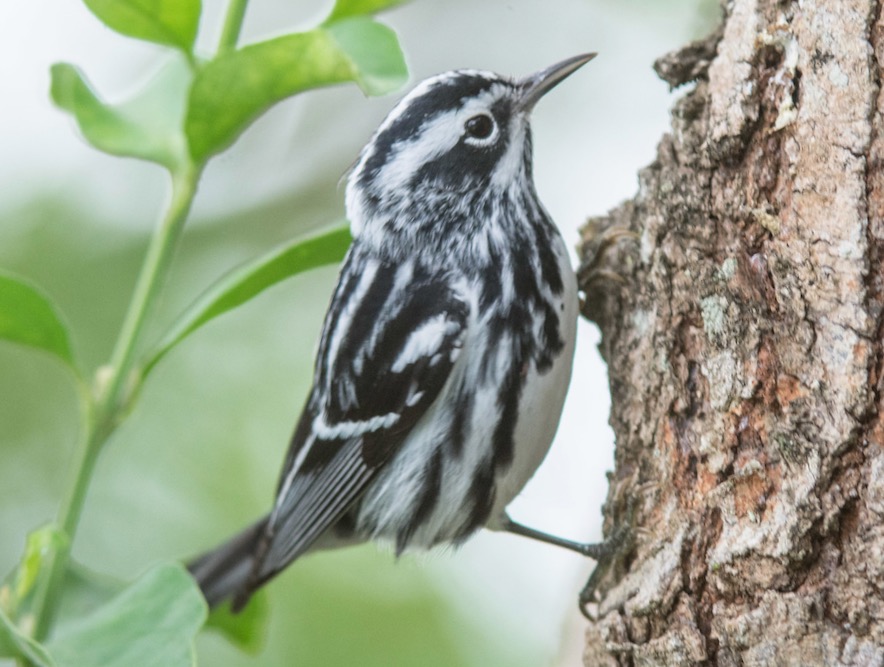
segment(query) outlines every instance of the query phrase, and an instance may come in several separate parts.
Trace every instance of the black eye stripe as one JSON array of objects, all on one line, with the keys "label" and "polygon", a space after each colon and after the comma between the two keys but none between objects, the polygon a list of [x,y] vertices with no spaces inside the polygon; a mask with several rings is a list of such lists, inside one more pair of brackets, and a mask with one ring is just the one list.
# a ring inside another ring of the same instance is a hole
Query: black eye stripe
[{"label": "black eye stripe", "polygon": [[479,139],[486,139],[493,133],[495,124],[494,120],[487,114],[479,114],[468,119],[465,123],[464,128],[469,136]]}]

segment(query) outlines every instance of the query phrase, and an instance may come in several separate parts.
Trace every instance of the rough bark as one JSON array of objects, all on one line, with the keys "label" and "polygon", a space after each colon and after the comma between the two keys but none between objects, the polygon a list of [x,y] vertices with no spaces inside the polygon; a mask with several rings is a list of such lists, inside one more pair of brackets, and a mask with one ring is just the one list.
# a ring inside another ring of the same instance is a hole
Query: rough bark
[{"label": "rough bark", "polygon": [[884,33],[878,0],[732,0],[718,34],[659,61],[657,71],[675,86],[696,79],[673,109],[671,132],[661,140],[656,161],[641,172],[638,196],[585,228],[584,258],[592,258],[602,229],[624,226],[640,235],[635,243],[621,242],[604,256],[605,266],[627,278],[619,290],[584,277],[586,313],[603,331],[601,350],[608,363],[617,454],[605,514],[607,531],[630,524],[631,537],[599,579],[586,641],[585,665],[884,665],[884,317],[884,142],[879,62],[884,62]]}]

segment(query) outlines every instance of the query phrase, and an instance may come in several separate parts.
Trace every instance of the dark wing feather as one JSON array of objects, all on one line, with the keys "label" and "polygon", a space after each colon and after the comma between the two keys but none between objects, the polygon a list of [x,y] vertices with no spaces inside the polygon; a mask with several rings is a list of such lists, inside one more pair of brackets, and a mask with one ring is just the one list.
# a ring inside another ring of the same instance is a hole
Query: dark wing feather
[{"label": "dark wing feather", "polygon": [[[360,439],[350,439],[337,448],[327,466],[314,472],[296,476],[284,497],[279,498],[266,533],[268,540],[262,564],[261,579],[271,575],[308,549],[327,527],[337,520],[373,475],[373,470],[362,462]],[[318,442],[319,447],[327,447],[329,442]]]},{"label": "dark wing feather", "polygon": [[240,604],[257,587],[310,548],[317,538],[351,507],[441,391],[458,356],[466,331],[469,308],[442,278],[415,271],[410,267],[374,263],[371,271],[354,274],[352,253],[347,259],[325,323],[315,370],[314,386],[292,440],[279,485],[277,501],[256,556],[253,577],[240,596]]}]

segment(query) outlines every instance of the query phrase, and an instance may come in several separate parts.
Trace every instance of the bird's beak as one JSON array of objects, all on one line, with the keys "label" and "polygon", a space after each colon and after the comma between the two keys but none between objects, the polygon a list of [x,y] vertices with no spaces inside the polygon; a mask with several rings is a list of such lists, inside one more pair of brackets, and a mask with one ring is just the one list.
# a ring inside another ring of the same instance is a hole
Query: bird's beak
[{"label": "bird's beak", "polygon": [[519,83],[522,93],[517,105],[517,110],[526,112],[530,112],[539,99],[546,93],[571,74],[595,57],[597,53],[588,53],[569,58],[547,68],[522,79]]}]

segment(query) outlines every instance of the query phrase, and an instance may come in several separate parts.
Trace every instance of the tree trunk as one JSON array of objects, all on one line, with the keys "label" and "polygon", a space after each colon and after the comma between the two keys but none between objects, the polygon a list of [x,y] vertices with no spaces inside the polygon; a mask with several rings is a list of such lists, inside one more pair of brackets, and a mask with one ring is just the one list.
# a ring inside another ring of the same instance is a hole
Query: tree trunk
[{"label": "tree trunk", "polygon": [[585,665],[884,665],[884,326],[884,143],[880,83],[884,36],[878,0],[731,0],[720,32],[656,63],[659,74],[675,86],[696,78],[695,87],[674,106],[671,133],[662,139],[656,161],[641,173],[637,198],[587,225],[583,254],[588,261],[597,250],[600,230],[624,226],[640,236],[606,251],[601,263],[627,280],[621,287],[583,276],[587,297],[585,312],[603,331],[601,350],[609,366],[616,457],[605,514],[608,535],[619,526],[630,525],[630,537],[597,578],[595,616],[586,636]]}]

